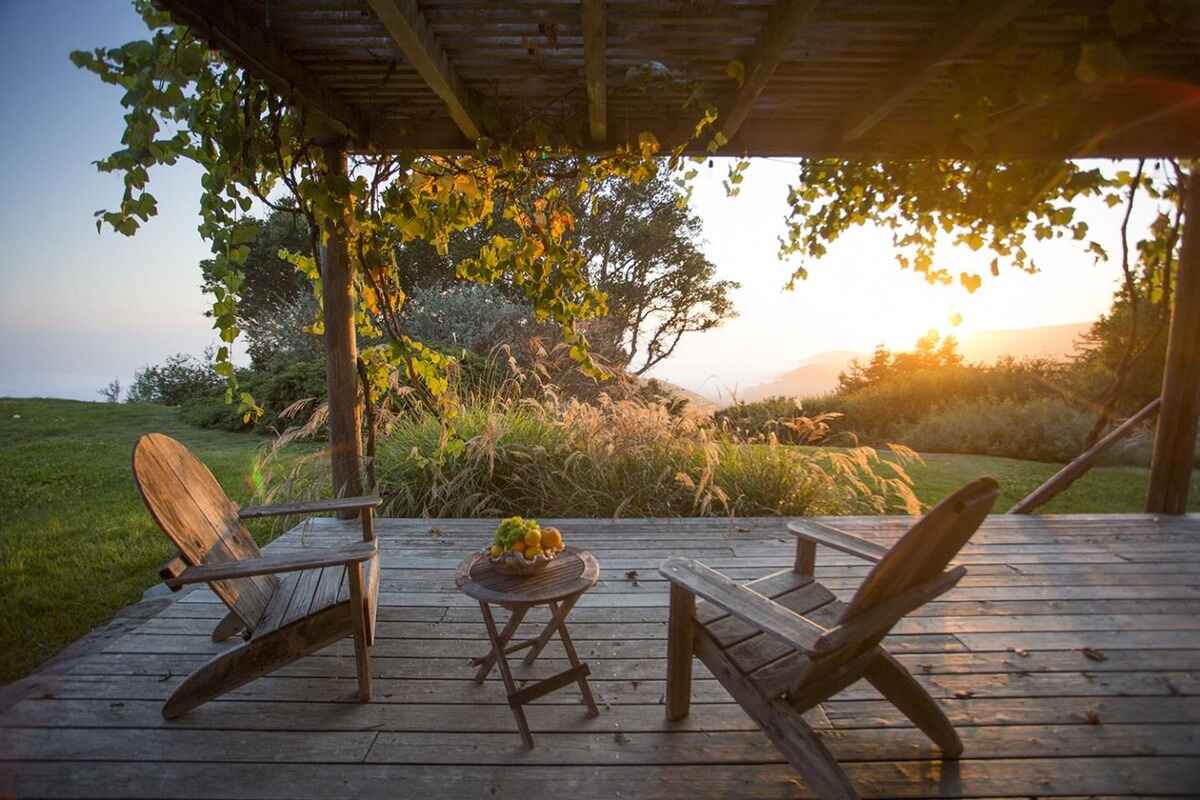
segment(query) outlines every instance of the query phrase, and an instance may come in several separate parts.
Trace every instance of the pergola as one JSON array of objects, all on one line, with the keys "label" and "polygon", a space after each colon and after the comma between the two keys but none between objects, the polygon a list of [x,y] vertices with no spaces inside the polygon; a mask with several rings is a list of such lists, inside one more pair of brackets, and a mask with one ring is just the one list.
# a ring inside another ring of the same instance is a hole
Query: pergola
[{"label": "pergola", "polygon": [[[1200,152],[1200,14],[1193,13],[1172,28],[1150,26],[1125,42],[1137,75],[1127,80],[1084,84],[1069,96],[1077,123],[1060,131],[1048,107],[1036,100],[995,111],[983,152],[946,136],[945,117],[953,67],[986,59],[1001,45],[1018,47],[1021,62],[1034,66],[1039,53],[1091,41],[1107,24],[1112,0],[946,0],[872,0],[850,4],[807,0],[650,0],[526,0],[504,3],[463,0],[159,0],[159,4],[280,93],[320,116],[329,129],[328,163],[344,165],[346,151],[466,152],[480,136],[504,137],[512,110],[541,115],[584,149],[602,152],[649,130],[667,147],[682,140],[679,108],[697,85],[717,99],[720,130],[729,142],[722,154],[893,159],[980,155],[1008,158],[1199,156]],[[1189,192],[1183,244],[1146,511],[1182,514],[1187,499],[1200,406],[1200,191]],[[328,240],[323,260],[333,478],[338,492],[358,494],[361,453],[356,385],[352,282],[344,241]],[[744,80],[736,84],[725,71],[734,59],[744,64]]]}]

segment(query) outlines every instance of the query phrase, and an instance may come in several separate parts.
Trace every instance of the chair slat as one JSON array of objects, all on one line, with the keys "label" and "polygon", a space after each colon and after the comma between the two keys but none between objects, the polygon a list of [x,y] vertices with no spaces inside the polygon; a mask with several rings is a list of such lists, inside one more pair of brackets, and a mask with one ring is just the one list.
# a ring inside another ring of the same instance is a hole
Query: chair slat
[{"label": "chair slat", "polygon": [[971,482],[939,503],[910,529],[870,571],[846,609],[847,620],[939,575],[976,531],[991,509],[999,493],[999,485],[992,478],[983,478]]},{"label": "chair slat", "polygon": [[281,621],[280,628],[308,615],[316,591],[324,568],[305,569],[299,575],[295,590]]},{"label": "chair slat", "polygon": [[[149,511],[161,528],[177,546],[183,559],[190,565],[219,564],[259,556],[260,552],[249,533],[238,519],[238,508],[225,494],[211,472],[180,443],[162,434],[148,434],[139,438],[133,453],[133,470],[136,482]],[[273,576],[253,577],[215,581],[210,584],[216,594],[252,629],[258,622],[278,587],[278,579]]]}]

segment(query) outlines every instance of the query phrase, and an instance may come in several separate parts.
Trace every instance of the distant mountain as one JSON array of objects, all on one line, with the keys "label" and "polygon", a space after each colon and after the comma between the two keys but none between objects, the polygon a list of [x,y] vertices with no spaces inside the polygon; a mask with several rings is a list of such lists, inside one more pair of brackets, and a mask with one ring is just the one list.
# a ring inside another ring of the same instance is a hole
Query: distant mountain
[{"label": "distant mountain", "polygon": [[[1076,339],[1090,328],[1090,323],[1073,323],[1020,329],[981,331],[964,337],[960,342],[959,350],[968,362],[990,363],[1003,356],[1010,355],[1016,358],[1040,358],[1065,359],[1074,352]],[[773,380],[744,388],[738,394],[738,399],[752,401],[774,396],[808,397],[831,392],[837,385],[839,372],[846,370],[852,358],[868,359],[869,354],[843,350],[820,353],[806,359],[796,368],[784,373]]]},{"label": "distant mountain", "polygon": [[853,351],[831,351],[818,354],[804,360],[800,366],[779,376],[774,380],[742,388],[738,394],[738,399],[750,402],[773,396],[796,396],[803,397],[819,395],[832,391],[837,385],[839,373],[845,370],[852,359],[864,355]]},{"label": "distant mountain", "polygon": [[1076,340],[1090,328],[1091,323],[1072,323],[1021,329],[982,331],[963,337],[959,349],[967,361],[989,363],[1002,356],[1011,355],[1016,358],[1038,358],[1065,359],[1074,353]]}]

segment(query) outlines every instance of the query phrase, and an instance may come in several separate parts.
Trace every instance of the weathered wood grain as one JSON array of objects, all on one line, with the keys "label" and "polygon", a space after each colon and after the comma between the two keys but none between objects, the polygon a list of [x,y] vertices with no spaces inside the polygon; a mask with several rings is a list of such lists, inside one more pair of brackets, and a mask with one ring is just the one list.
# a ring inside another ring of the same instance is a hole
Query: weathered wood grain
[{"label": "weathered wood grain", "polygon": [[[209,639],[227,609],[207,588],[191,589],[140,628],[75,661],[62,674],[41,676],[34,691],[0,713],[0,787],[19,796],[162,796],[169,786],[222,797],[234,783],[245,797],[395,794],[397,786],[432,799],[465,793],[522,798],[535,779],[578,798],[628,796],[765,797],[805,795],[804,781],[702,663],[693,662],[691,714],[673,723],[665,720],[670,591],[656,573],[660,552],[683,552],[706,563],[712,554],[737,581],[757,580],[754,591],[799,606],[815,584],[794,572],[795,540],[779,520],[662,520],[660,541],[653,520],[566,520],[559,524],[575,547],[604,545],[604,577],[570,613],[570,632],[578,658],[588,660],[599,717],[587,718],[575,683],[524,706],[528,727],[540,747],[524,751],[498,679],[476,686],[470,658],[486,650],[487,634],[476,603],[464,604],[453,583],[453,565],[491,536],[494,520],[380,520],[375,528],[381,542],[380,597],[370,671],[376,701],[359,704],[352,641],[345,638],[168,722],[159,713],[163,701],[198,666],[235,646]],[[1191,793],[1200,760],[1200,517],[1052,515],[1016,522],[991,516],[957,559],[970,573],[950,592],[902,619],[883,643],[955,727],[965,752],[953,766],[913,722],[864,680],[802,715],[863,796],[947,797],[1184,795]],[[833,586],[808,611],[833,626],[872,565],[822,546],[816,552],[816,580]],[[701,602],[696,611],[749,663],[774,664],[788,649]],[[308,519],[265,551],[270,555],[340,545],[360,537],[359,520]],[[858,517],[823,521],[885,549],[896,542],[911,519]],[[572,668],[568,653],[555,637],[531,666],[512,664],[516,690]],[[309,612],[349,590],[341,569],[326,568],[309,577]],[[536,636],[552,618],[548,608],[533,608],[515,629],[513,639]],[[638,568],[637,587],[612,564]],[[281,615],[296,603],[295,584]],[[423,553],[415,565],[403,553]]]}]

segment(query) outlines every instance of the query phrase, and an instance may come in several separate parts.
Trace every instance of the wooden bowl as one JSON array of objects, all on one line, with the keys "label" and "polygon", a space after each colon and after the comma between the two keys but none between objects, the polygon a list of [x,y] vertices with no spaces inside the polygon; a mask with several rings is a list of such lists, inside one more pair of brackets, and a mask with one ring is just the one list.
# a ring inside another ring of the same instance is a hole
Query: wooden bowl
[{"label": "wooden bowl", "polygon": [[[550,562],[554,560],[554,556],[548,556],[544,554],[540,554],[532,560],[526,559],[523,554],[511,551],[507,551],[497,558],[486,556],[497,572],[507,575],[518,576],[528,576],[536,574],[545,568]],[[488,553],[489,548],[484,548],[484,554]]]}]

